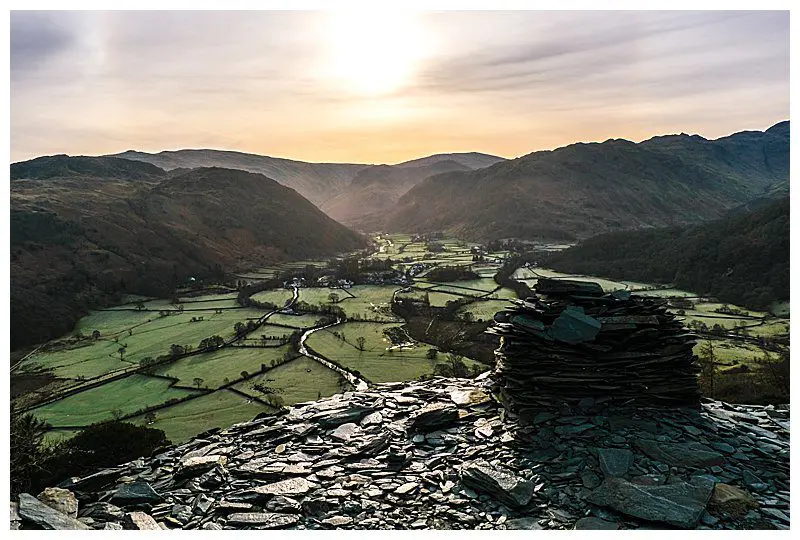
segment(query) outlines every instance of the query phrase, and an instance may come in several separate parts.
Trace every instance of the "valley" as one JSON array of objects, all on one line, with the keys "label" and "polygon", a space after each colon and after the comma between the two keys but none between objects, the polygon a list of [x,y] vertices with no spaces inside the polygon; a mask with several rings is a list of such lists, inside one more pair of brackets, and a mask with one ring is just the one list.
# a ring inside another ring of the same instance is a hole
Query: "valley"
[{"label": "valley", "polygon": [[[501,268],[514,260],[516,245],[487,247],[437,235],[383,234],[372,236],[373,249],[366,257],[350,253],[330,259],[312,259],[263,267],[235,275],[236,287],[209,282],[188,284],[171,298],[129,297],[127,303],[94,311],[79,320],[73,332],[41,345],[12,368],[12,395],[17,406],[50,423],[49,440],[63,440],[89,424],[115,418],[163,430],[173,442],[181,442],[210,429],[223,428],[278,409],[376,383],[410,381],[435,375],[470,376],[491,368],[497,342],[483,332],[496,312],[509,305],[516,291],[494,280]],[[789,320],[764,312],[748,310],[662,285],[561,273],[529,264],[513,269],[511,279],[532,288],[540,277],[597,281],[606,291],[622,289],[638,294],[663,298],[701,338],[694,351],[700,355],[711,344],[719,384],[733,377],[738,385],[762,375],[765,359],[776,360],[788,346]],[[466,279],[442,281],[452,266]],[[540,252],[558,252],[564,245],[538,244]]]}]

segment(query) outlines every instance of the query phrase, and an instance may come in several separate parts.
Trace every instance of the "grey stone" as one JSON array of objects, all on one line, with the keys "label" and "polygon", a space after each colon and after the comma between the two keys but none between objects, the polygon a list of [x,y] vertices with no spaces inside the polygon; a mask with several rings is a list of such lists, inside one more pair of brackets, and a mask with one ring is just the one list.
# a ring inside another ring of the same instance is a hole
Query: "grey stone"
[{"label": "grey stone", "polygon": [[418,410],[411,419],[410,428],[412,431],[423,432],[428,432],[440,428],[448,427],[458,420],[458,410],[453,404],[436,403],[425,406]]},{"label": "grey stone", "polygon": [[618,524],[616,523],[593,517],[585,517],[578,520],[575,524],[574,530],[615,530],[619,528]]},{"label": "grey stone", "polygon": [[296,500],[280,495],[276,495],[268,501],[264,507],[265,510],[270,512],[287,513],[301,513],[301,504]]},{"label": "grey stone", "polygon": [[161,528],[153,518],[144,512],[133,512],[125,514],[123,521],[123,528],[127,530],[161,530]]},{"label": "grey stone", "polygon": [[461,479],[464,485],[486,493],[511,506],[524,506],[529,502],[533,494],[533,482],[519,477],[507,470],[494,467],[482,459],[465,464],[461,469]]},{"label": "grey stone", "polygon": [[221,530],[224,528],[218,524],[214,522],[207,522],[202,525],[201,529],[206,530]]},{"label": "grey stone", "polygon": [[591,489],[593,489],[599,486],[601,482],[599,477],[593,472],[587,469],[581,473],[581,480],[584,487]]},{"label": "grey stone", "polygon": [[11,530],[18,530],[21,525],[21,519],[23,519],[19,516],[18,509],[19,505],[15,502],[10,502],[10,522]]},{"label": "grey stone", "polygon": [[419,483],[415,482],[407,482],[402,485],[393,491],[398,495],[406,495],[414,491],[419,487]]},{"label": "grey stone", "polygon": [[223,455],[205,455],[207,456],[191,457],[181,461],[178,469],[174,475],[178,478],[183,478],[191,476],[197,476],[212,469],[217,466],[225,466],[227,463],[227,457]]},{"label": "grey stone", "polygon": [[450,394],[450,398],[457,406],[465,406],[478,405],[486,402],[492,399],[485,392],[476,388],[474,389],[468,389],[464,390],[460,389],[452,391]]},{"label": "grey stone", "polygon": [[228,516],[227,525],[233,525],[250,526],[262,529],[274,529],[286,527],[295,524],[301,519],[296,515],[262,512],[253,512],[251,513],[235,513]]},{"label": "grey stone", "polygon": [[630,467],[633,463],[633,454],[630,450],[613,448],[597,448],[598,459],[602,472],[608,477],[622,477],[626,475]]},{"label": "grey stone", "polygon": [[542,527],[538,523],[538,519],[530,517],[525,517],[527,518],[512,519],[505,521],[505,525],[506,529],[515,530],[542,530]]},{"label": "grey stone", "polygon": [[694,528],[698,523],[712,492],[713,482],[701,478],[694,479],[692,484],[680,481],[660,486],[641,486],[619,478],[610,477],[606,479],[602,485],[590,494],[587,500],[593,504],[609,507],[617,511],[643,520],[661,522],[684,528]]},{"label": "grey stone", "polygon": [[103,527],[102,530],[123,530],[123,526],[119,524],[114,522],[106,522]]},{"label": "grey stone", "polygon": [[331,437],[346,442],[350,440],[354,435],[358,433],[359,429],[358,425],[354,423],[346,423],[339,426],[331,433]]},{"label": "grey stone", "polygon": [[18,510],[20,517],[24,520],[32,522],[40,526],[45,529],[56,530],[89,530],[91,528],[76,519],[50,507],[40,501],[31,495],[26,493],[19,494],[19,506]]},{"label": "grey stone", "polygon": [[122,484],[113,494],[111,500],[112,503],[123,506],[140,504],[145,503],[158,503],[163,499],[147,482],[134,482],[127,484]]},{"label": "grey stone", "polygon": [[322,520],[321,523],[335,527],[349,525],[353,523],[353,518],[349,516],[334,516]]},{"label": "grey stone", "polygon": [[653,459],[673,466],[702,468],[717,465],[724,463],[723,455],[700,443],[695,442],[683,443],[665,443],[643,440],[636,440],[635,445],[643,452]]},{"label": "grey stone", "polygon": [[87,506],[82,513],[82,515],[94,518],[94,519],[102,521],[110,521],[121,520],[124,515],[124,511],[118,507],[109,503],[99,502]]},{"label": "grey stone", "polygon": [[74,494],[70,490],[54,487],[48,487],[40,493],[37,497],[39,501],[60,512],[73,518],[77,518],[78,510],[78,502]]},{"label": "grey stone", "polygon": [[715,442],[710,443],[711,447],[715,449],[728,454],[732,454],[735,452],[735,448],[729,444],[722,442]]},{"label": "grey stone", "polygon": [[255,488],[255,493],[270,495],[297,495],[307,493],[311,488],[309,482],[304,478],[291,478]]}]

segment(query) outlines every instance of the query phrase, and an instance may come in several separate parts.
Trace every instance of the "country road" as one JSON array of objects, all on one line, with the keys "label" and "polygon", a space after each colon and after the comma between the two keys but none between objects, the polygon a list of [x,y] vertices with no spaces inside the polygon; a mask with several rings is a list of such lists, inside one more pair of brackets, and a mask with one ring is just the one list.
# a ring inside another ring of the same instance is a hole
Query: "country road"
[{"label": "country road", "polygon": [[313,333],[317,331],[323,330],[341,323],[342,319],[337,319],[336,322],[320,327],[310,329],[304,332],[300,340],[299,352],[304,355],[314,360],[339,373],[343,376],[359,391],[363,391],[368,389],[368,383],[352,373],[315,354],[311,353],[307,348],[305,344],[307,338]]}]

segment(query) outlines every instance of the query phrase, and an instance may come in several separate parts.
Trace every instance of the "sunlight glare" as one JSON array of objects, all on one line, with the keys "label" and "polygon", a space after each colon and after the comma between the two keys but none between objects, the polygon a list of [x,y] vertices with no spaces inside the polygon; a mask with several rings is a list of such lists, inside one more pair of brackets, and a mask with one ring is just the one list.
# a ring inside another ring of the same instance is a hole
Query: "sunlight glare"
[{"label": "sunlight glare", "polygon": [[387,94],[397,90],[410,82],[417,68],[426,44],[422,26],[414,13],[404,12],[341,12],[333,14],[327,72],[331,79],[351,92],[371,96]]}]

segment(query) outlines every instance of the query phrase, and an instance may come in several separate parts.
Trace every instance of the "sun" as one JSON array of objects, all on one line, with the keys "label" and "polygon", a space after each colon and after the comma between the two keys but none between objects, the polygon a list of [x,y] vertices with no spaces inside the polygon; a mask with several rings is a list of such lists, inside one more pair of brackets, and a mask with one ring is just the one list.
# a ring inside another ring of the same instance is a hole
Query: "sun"
[{"label": "sun", "polygon": [[426,44],[425,36],[417,15],[410,12],[338,12],[332,14],[325,72],[337,84],[356,94],[374,96],[392,93],[411,81],[422,57]]}]

